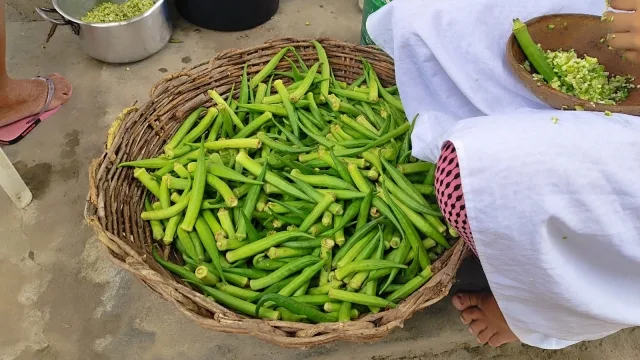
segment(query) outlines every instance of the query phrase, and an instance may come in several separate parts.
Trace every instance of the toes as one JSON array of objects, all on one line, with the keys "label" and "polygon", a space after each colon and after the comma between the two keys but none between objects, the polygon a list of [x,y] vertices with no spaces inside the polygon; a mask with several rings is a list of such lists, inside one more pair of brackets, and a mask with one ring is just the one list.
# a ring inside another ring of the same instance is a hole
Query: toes
[{"label": "toes", "polygon": [[472,321],[476,320],[480,320],[484,318],[484,314],[482,310],[476,307],[471,307],[461,312],[460,318],[462,323],[466,325],[470,324]]},{"label": "toes", "polygon": [[508,333],[500,332],[495,334],[489,339],[488,344],[493,347],[498,347],[502,345],[516,341],[518,339],[512,333]]},{"label": "toes", "polygon": [[496,333],[496,331],[490,328],[487,328],[479,333],[476,338],[477,342],[482,345],[486,344]]},{"label": "toes", "polygon": [[66,79],[60,75],[56,73],[49,76],[53,81],[55,86],[56,92],[55,96],[62,102],[68,101],[71,96],[72,91],[72,87],[70,83]]},{"label": "toes", "polygon": [[468,329],[471,334],[475,336],[478,336],[480,332],[484,331],[487,327],[487,324],[482,320],[476,320],[471,323]]},{"label": "toes", "polygon": [[458,293],[453,297],[452,302],[454,306],[457,310],[462,311],[470,307],[478,306],[480,299],[480,294],[470,293]]},{"label": "toes", "polygon": [[468,303],[468,293],[459,293],[455,295],[454,295],[452,299],[452,303],[455,308],[460,311],[465,310],[468,306],[465,305]]},{"label": "toes", "polygon": [[489,339],[488,344],[493,347],[498,347],[504,344],[505,343],[502,339],[499,333],[494,335]]}]

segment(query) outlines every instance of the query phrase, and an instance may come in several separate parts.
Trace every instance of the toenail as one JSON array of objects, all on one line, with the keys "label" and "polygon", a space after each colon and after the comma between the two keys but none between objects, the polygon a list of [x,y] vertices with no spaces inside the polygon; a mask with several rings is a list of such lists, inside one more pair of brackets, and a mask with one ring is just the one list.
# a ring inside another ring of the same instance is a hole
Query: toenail
[{"label": "toenail", "polygon": [[468,331],[472,334],[473,334],[473,330],[470,326],[468,329]]}]

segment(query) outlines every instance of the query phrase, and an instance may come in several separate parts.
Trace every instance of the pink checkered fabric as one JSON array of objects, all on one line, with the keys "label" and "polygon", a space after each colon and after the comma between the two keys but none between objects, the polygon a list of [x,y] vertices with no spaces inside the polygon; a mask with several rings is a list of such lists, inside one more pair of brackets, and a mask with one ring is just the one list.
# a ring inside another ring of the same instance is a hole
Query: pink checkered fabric
[{"label": "pink checkered fabric", "polygon": [[435,186],[435,190],[438,203],[446,220],[457,230],[462,238],[472,249],[477,254],[470,227],[468,220],[462,186],[462,183],[456,150],[452,142],[447,141],[444,145],[436,167]]}]

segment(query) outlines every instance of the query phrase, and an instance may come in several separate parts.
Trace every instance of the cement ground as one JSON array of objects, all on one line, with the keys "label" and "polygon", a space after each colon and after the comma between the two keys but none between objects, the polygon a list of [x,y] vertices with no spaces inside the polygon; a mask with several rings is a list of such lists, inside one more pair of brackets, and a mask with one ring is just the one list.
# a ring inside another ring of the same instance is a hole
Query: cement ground
[{"label": "cement ground", "polygon": [[[624,331],[601,341],[580,344],[558,352],[544,351],[517,344],[496,350],[475,345],[472,338],[458,322],[458,316],[446,300],[416,315],[404,327],[378,343],[357,345],[340,343],[307,351],[285,350],[248,337],[215,333],[202,329],[186,319],[171,305],[158,297],[127,273],[113,266],[100,244],[85,224],[82,214],[88,186],[87,170],[90,160],[101,153],[109,125],[121,110],[136,100],[145,101],[149,88],[166,72],[175,72],[193,63],[209,59],[222,49],[251,46],[279,36],[308,37],[327,36],[351,42],[358,42],[361,14],[354,0],[281,0],[281,10],[270,22],[251,31],[235,33],[201,31],[183,22],[177,24],[174,37],[184,42],[169,45],[160,53],[144,62],[123,66],[107,65],[90,59],[82,54],[72,33],[61,27],[50,43],[42,47],[50,25],[43,22],[30,22],[28,2],[10,1],[8,36],[9,69],[14,76],[29,77],[57,72],[66,75],[74,85],[73,100],[52,119],[42,124],[19,144],[3,148],[33,191],[36,200],[25,210],[17,210],[4,193],[0,192],[0,228],[2,232],[0,251],[0,360],[25,359],[154,359],[329,359],[556,359],[609,360],[635,359],[640,349],[640,330]],[[485,287],[478,264],[470,260],[460,272],[458,288],[480,288]]]}]

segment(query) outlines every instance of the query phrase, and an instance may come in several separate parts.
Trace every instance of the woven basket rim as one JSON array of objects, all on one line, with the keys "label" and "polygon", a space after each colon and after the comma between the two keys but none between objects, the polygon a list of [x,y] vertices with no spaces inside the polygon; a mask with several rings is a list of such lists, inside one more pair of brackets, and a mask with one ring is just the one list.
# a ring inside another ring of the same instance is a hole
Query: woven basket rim
[{"label": "woven basket rim", "polygon": [[[112,205],[107,198],[116,192],[117,182],[127,178],[126,171],[113,167],[126,155],[133,156],[122,146],[127,140],[137,145],[136,150],[157,147],[171,130],[172,121],[182,118],[193,109],[207,104],[208,98],[199,88],[214,88],[223,96],[229,92],[228,79],[239,78],[244,61],[249,61],[249,72],[260,67],[275,49],[293,45],[298,50],[312,47],[308,39],[280,38],[250,48],[225,50],[209,61],[199,63],[188,69],[164,77],[151,88],[149,101],[141,105],[126,108],[115,121],[108,133],[105,151],[91,163],[89,174],[89,189],[85,209],[85,219],[108,250],[109,257],[116,265],[129,271],[152,290],[175,305],[186,316],[205,328],[228,333],[247,334],[274,344],[291,348],[308,348],[340,340],[356,342],[369,342],[380,339],[417,312],[439,301],[447,295],[454,281],[456,271],[469,252],[463,241],[457,241],[432,267],[434,274],[432,279],[406,299],[399,303],[397,308],[368,315],[348,323],[307,324],[255,319],[231,311],[199,294],[157,265],[151,257],[135,248],[135,236],[145,232],[132,220],[124,219],[124,225],[117,229],[129,234],[128,239],[110,229],[118,220],[111,217],[120,210],[127,215],[126,205],[120,204]],[[360,56],[367,57],[374,67],[382,67],[387,70],[386,83],[393,83],[393,63],[387,55],[375,47],[350,44],[330,39],[317,39],[327,50],[329,57],[336,56],[346,60],[338,64],[346,73],[355,71],[356,59]],[[300,51],[304,60],[313,59],[313,52]],[[186,99],[190,87],[195,87],[192,98]],[[182,101],[182,106],[175,106],[163,112],[165,108]],[[135,134],[135,126],[141,127],[142,134]],[[130,195],[142,197],[141,189]],[[173,91],[175,96],[166,95]]]}]

